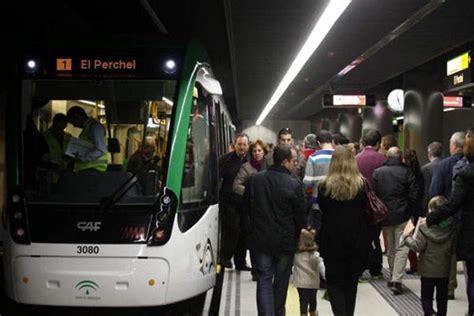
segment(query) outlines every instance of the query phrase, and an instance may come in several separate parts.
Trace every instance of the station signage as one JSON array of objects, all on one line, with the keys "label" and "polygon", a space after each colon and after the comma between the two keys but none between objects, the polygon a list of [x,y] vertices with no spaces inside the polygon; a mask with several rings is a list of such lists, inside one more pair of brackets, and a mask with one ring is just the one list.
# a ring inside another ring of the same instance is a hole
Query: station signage
[{"label": "station signage", "polygon": [[443,107],[446,108],[471,108],[472,106],[472,98],[467,96],[444,96],[443,99]]},{"label": "station signage", "polygon": [[448,91],[455,91],[459,90],[464,89],[473,85],[472,79],[473,77],[472,72],[470,51],[467,52],[452,59],[447,62],[447,75],[446,82]]},{"label": "station signage", "polygon": [[30,53],[34,58],[28,57],[28,61],[32,64],[25,71],[28,76],[51,78],[100,78],[104,77],[121,78],[178,78],[182,62],[182,52],[178,49],[168,49],[158,48],[156,49],[146,49],[98,50],[98,49],[82,52],[68,50],[60,51],[43,51],[39,53]]},{"label": "station signage", "polygon": [[332,107],[345,108],[371,106],[375,106],[375,95],[332,95],[328,94],[323,96],[323,107]]},{"label": "station signage", "polygon": [[463,54],[452,59],[447,62],[447,76],[449,76],[453,74],[469,68],[470,62],[470,52],[467,52]]}]

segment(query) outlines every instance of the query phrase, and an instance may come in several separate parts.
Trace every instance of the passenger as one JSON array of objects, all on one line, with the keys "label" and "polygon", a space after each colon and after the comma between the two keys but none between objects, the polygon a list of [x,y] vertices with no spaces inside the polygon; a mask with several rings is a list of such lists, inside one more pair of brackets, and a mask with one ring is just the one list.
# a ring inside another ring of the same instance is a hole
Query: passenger
[{"label": "passenger", "polygon": [[[450,156],[440,161],[433,170],[433,175],[429,195],[430,198],[441,195],[449,199],[451,195],[453,183],[453,172],[454,168],[458,162],[462,161],[463,155],[463,147],[465,139],[465,132],[455,132],[451,137],[449,146]],[[457,280],[456,276],[457,266],[457,260],[453,254],[452,263],[452,267],[448,289],[448,299],[455,299],[455,290],[457,287]],[[459,226],[459,218],[454,217],[454,226]]]},{"label": "passenger", "polygon": [[76,156],[75,167],[74,169],[76,172],[86,170],[95,170],[103,172],[107,170],[108,154],[106,136],[104,127],[96,120],[90,117],[89,118],[82,107],[76,106],[69,108],[67,115],[68,121],[76,127],[82,128],[82,131],[79,136],[79,139],[87,142],[92,145],[90,150],[84,153],[80,153]]},{"label": "passenger", "polygon": [[360,150],[360,146],[359,142],[353,142],[348,144],[347,145],[350,150],[351,150],[355,157],[357,155],[361,152]]},{"label": "passenger", "polygon": [[[283,128],[279,131],[278,136],[278,144],[285,145],[293,146],[294,144],[294,140],[292,134],[292,132],[290,128]],[[274,164],[273,157],[273,153],[272,146],[274,145],[269,146],[270,151],[266,158],[266,162],[265,163],[268,168]],[[294,175],[298,174],[297,173],[297,169],[294,170]]]},{"label": "passenger", "polygon": [[[424,178],[422,174],[419,162],[415,150],[409,149],[405,151],[403,157],[403,164],[408,168],[409,168],[415,177],[415,182],[417,187],[418,193],[415,213],[413,215],[411,218],[412,223],[416,226],[419,216],[426,217],[425,208],[423,204],[424,190]],[[408,254],[408,258],[410,266],[406,271],[407,274],[413,274],[417,272],[418,259],[415,251],[410,250]]]},{"label": "passenger", "polygon": [[313,191],[311,201],[311,210],[309,215],[308,224],[311,227],[319,230],[321,223],[321,213],[317,201],[317,187],[320,182],[323,181],[328,172],[332,155],[334,151],[332,143],[332,137],[329,131],[321,130],[317,136],[317,142],[320,149],[313,153],[308,159],[305,170],[305,176],[303,181],[307,188],[313,188]]},{"label": "passenger", "polygon": [[[474,230],[474,140],[474,131],[471,129],[465,137],[463,152],[465,157],[469,163],[457,173],[448,203],[439,207],[427,215],[427,222],[428,226],[438,224],[447,218],[460,213],[459,233],[457,239],[457,261],[465,260],[467,271],[467,294],[469,305],[468,315],[474,315],[474,234],[472,233]],[[448,297],[449,295],[449,287],[448,289]]]},{"label": "passenger", "polygon": [[261,140],[259,139],[249,145],[249,150],[251,157],[250,161],[243,163],[239,170],[237,175],[233,183],[233,191],[241,196],[243,196],[246,184],[251,175],[259,171],[263,171],[265,167],[264,160],[265,157],[268,153],[268,149],[266,144]]},{"label": "passenger", "polygon": [[379,151],[381,153],[385,156],[387,155],[387,151],[392,147],[396,147],[397,145],[397,141],[394,135],[392,134],[387,134],[382,137],[381,143]]},{"label": "passenger", "polygon": [[290,175],[297,164],[297,154],[294,148],[284,145],[277,145],[274,150],[273,156],[275,164],[267,170],[253,174],[250,178],[244,192],[243,202],[246,212],[250,215],[251,243],[255,248],[255,267],[258,275],[257,288],[257,306],[259,315],[285,315],[285,305],[288,288],[288,283],[299,233],[305,226],[305,218],[303,188],[301,181]]},{"label": "passenger", "polygon": [[[355,158],[360,172],[365,179],[372,185],[373,174],[374,170],[382,166],[385,160],[385,156],[379,153],[381,138],[381,134],[376,130],[369,130],[364,137],[365,146],[361,153],[358,154]],[[372,279],[379,279],[383,278],[382,271],[382,260],[383,262],[382,251],[380,241],[380,235],[382,228],[381,223],[369,227],[370,241],[374,247],[369,247],[369,255],[367,265]],[[363,282],[368,280],[361,278],[360,281]]]},{"label": "passenger", "polygon": [[42,133],[44,144],[42,147],[40,144],[41,159],[39,167],[54,171],[54,175],[53,182],[57,182],[62,172],[69,168],[67,165],[69,162],[64,155],[71,136],[72,135],[64,131],[67,126],[67,116],[61,113],[57,113],[53,118],[52,126],[46,131]]},{"label": "passenger", "polygon": [[405,270],[409,249],[404,246],[400,246],[399,240],[408,221],[415,212],[417,208],[417,203],[418,193],[415,178],[412,172],[407,168],[402,165],[400,148],[396,147],[391,147],[387,153],[387,159],[382,167],[375,170],[373,174],[373,188],[378,197],[383,201],[388,210],[388,215],[382,223],[384,232],[387,239],[387,252],[389,267],[391,274],[391,281],[387,284],[395,295],[402,294],[402,280]]},{"label": "passenger", "polygon": [[[415,227],[410,221],[402,234],[404,242],[410,249],[419,253],[419,274],[421,278],[421,301],[423,309],[425,315],[436,315],[445,316],[447,315],[449,274],[451,269],[451,259],[454,248],[455,240],[455,229],[450,221],[442,228],[438,226],[432,226],[428,227],[425,220],[420,219],[419,227],[419,231],[412,235]],[[431,199],[428,208],[429,212],[440,207],[448,201],[444,196],[439,196]],[[436,293],[437,311],[433,311],[433,299],[435,287]]]},{"label": "passenger", "polygon": [[299,175],[301,179],[303,179],[305,174],[305,169],[307,161],[310,155],[314,153],[315,152],[317,147],[316,136],[315,134],[307,134],[304,139],[301,152],[298,158],[298,175]]},{"label": "passenger", "polygon": [[330,302],[334,315],[342,315],[349,316],[354,314],[356,299],[358,279],[364,268],[369,244],[369,235],[368,224],[366,220],[366,210],[367,200],[362,177],[358,170],[355,159],[349,148],[342,146],[337,146],[331,159],[327,176],[318,187],[318,202],[322,212],[322,217],[320,251],[325,263],[327,285]]},{"label": "passenger", "polygon": [[251,271],[246,262],[246,232],[242,230],[244,227],[242,220],[244,219],[244,214],[242,210],[242,197],[233,191],[233,183],[242,165],[250,160],[248,153],[249,145],[249,139],[248,135],[244,133],[236,134],[234,145],[235,151],[227,153],[219,158],[219,174],[222,180],[220,191],[219,200],[220,215],[222,218],[222,248],[221,250],[222,266],[226,268],[232,268],[231,258],[234,257],[234,262],[237,270]]},{"label": "passenger", "polygon": [[429,193],[433,175],[433,171],[442,159],[442,144],[438,142],[433,142],[428,145],[428,158],[429,162],[421,167],[421,171],[423,175],[424,180],[424,184],[423,205],[426,210],[429,198]]},{"label": "passenger", "polygon": [[[160,191],[161,187],[161,176],[162,172],[160,167],[158,163],[149,163],[155,157],[157,146],[154,138],[150,136],[145,137],[145,142],[143,148],[139,148],[129,159],[127,166],[127,172],[135,174],[142,170],[144,168],[148,170],[148,171],[153,170],[156,172],[156,183],[153,188],[149,190],[148,186],[147,177],[146,171],[138,175],[138,180],[140,184],[142,189],[148,193],[153,194]],[[149,166],[144,167],[146,163]]]},{"label": "passenger", "polygon": [[[233,191],[243,197],[245,187],[251,175],[260,171],[265,170],[265,156],[269,153],[266,144],[262,140],[258,139],[249,146],[249,151],[251,154],[251,160],[245,163],[241,166],[237,175],[233,183]],[[254,263],[255,261],[253,248],[250,244],[250,255],[252,267],[252,280],[257,282],[257,276],[254,267]],[[242,231],[246,234],[241,238],[247,238],[248,230],[248,214],[244,214],[245,219],[242,223],[243,228]],[[245,270],[245,267],[237,267],[237,269]]]},{"label": "passenger", "polygon": [[317,305],[317,291],[320,286],[320,274],[325,278],[325,270],[324,263],[317,250],[317,246],[314,240],[315,235],[315,231],[310,231],[306,229],[303,229],[300,234],[299,240],[293,264],[294,265],[293,274],[293,284],[297,289],[299,297],[301,315],[308,315],[308,310],[310,316],[318,316]]},{"label": "passenger", "polygon": [[333,139],[333,146],[342,145],[346,145],[350,143],[350,141],[341,133],[336,133],[332,135]]},{"label": "passenger", "polygon": [[449,199],[451,193],[452,183],[453,168],[458,161],[462,159],[463,155],[463,149],[465,134],[464,132],[456,132],[451,136],[450,141],[450,145],[449,150],[451,156],[441,160],[437,166],[433,171],[433,176],[430,188],[430,198],[435,196],[442,195]]}]

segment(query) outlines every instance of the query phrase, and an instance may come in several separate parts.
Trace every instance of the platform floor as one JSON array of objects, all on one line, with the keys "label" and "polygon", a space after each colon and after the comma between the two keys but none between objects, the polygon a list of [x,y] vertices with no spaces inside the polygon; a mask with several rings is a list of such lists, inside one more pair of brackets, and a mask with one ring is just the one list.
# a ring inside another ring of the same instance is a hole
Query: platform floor
[{"label": "platform floor", "polygon": [[[405,291],[403,295],[394,296],[387,287],[387,280],[378,280],[365,283],[359,283],[355,315],[364,316],[378,316],[405,315],[410,316],[423,315],[420,300],[420,281],[417,275],[411,276],[407,275],[403,281]],[[228,316],[238,316],[257,315],[256,300],[256,282],[252,282],[250,273],[226,269],[222,291],[219,315]],[[457,316],[464,316],[468,307],[462,263],[458,263],[458,272],[457,276],[458,284],[455,294],[455,300],[448,301],[448,315]],[[286,306],[286,311],[288,316],[299,315],[299,304],[297,291],[290,282]],[[325,290],[319,290],[317,300],[319,315],[332,315],[330,303],[322,298]],[[212,289],[207,294],[205,311],[204,315],[208,315],[208,308],[212,294]],[[388,278],[388,271],[384,269],[385,278]],[[385,261],[384,267],[389,267]]]}]

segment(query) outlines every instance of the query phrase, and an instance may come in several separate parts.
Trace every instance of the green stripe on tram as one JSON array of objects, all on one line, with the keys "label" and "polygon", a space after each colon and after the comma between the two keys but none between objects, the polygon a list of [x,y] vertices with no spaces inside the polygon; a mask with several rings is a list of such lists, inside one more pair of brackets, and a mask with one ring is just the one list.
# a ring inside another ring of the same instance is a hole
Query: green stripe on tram
[{"label": "green stripe on tram", "polygon": [[169,160],[166,184],[176,195],[179,202],[181,192],[187,137],[189,123],[191,111],[193,91],[196,74],[195,68],[198,61],[201,62],[207,61],[208,57],[200,44],[196,40],[191,40],[187,47],[186,52],[184,65],[181,77],[179,83],[179,89],[176,112],[172,135],[172,141]]}]

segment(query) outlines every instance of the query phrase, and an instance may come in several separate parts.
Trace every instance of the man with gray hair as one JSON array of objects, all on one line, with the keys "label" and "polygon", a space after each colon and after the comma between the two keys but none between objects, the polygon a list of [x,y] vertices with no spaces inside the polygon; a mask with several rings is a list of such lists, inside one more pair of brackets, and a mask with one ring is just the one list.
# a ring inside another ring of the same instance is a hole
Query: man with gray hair
[{"label": "man with gray hair", "polygon": [[384,233],[387,239],[387,254],[390,272],[391,272],[391,280],[388,285],[395,295],[402,293],[402,285],[401,281],[404,274],[409,249],[405,246],[400,246],[399,241],[405,227],[411,216],[417,212],[417,204],[418,188],[416,184],[415,177],[409,168],[403,166],[401,160],[401,150],[397,147],[391,147],[387,153],[387,159],[382,167],[375,169],[373,173],[373,188],[378,197],[383,201],[388,210],[388,216],[382,223]]},{"label": "man with gray hair", "polygon": [[455,132],[450,139],[450,143],[449,148],[451,156],[440,161],[436,168],[433,169],[433,176],[430,188],[430,198],[435,196],[442,195],[449,199],[451,193],[452,183],[453,168],[456,163],[463,157],[463,149],[465,136],[465,132]]},{"label": "man with gray hair", "polygon": [[[465,137],[465,132],[460,131],[454,133],[451,137],[449,146],[450,156],[440,161],[433,170],[433,176],[430,188],[429,195],[430,199],[435,196],[441,195],[449,199],[451,195],[453,172],[455,166],[463,157],[463,149]],[[449,277],[448,292],[448,299],[455,299],[455,290],[457,287],[457,278],[456,280],[457,265],[455,255],[453,254],[451,272]]]},{"label": "man with gray hair", "polygon": [[428,153],[428,158],[429,162],[421,167],[421,171],[424,179],[424,186],[423,207],[425,211],[429,200],[429,193],[433,175],[433,171],[438,165],[442,158],[442,152],[443,150],[441,142],[433,142],[428,145],[427,149]]}]

